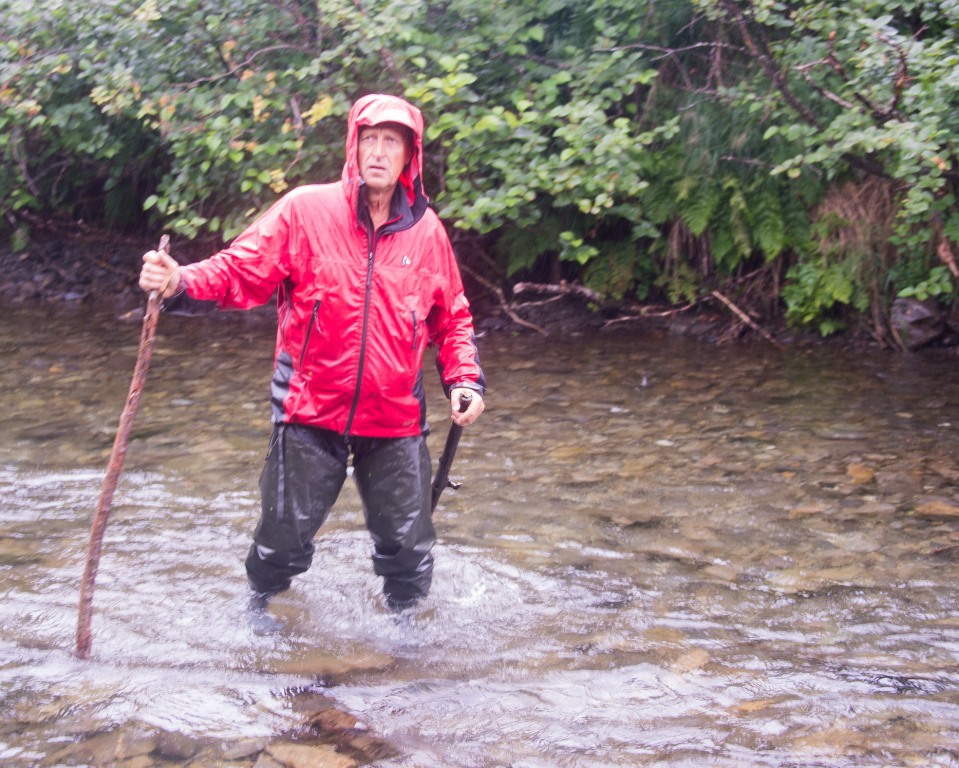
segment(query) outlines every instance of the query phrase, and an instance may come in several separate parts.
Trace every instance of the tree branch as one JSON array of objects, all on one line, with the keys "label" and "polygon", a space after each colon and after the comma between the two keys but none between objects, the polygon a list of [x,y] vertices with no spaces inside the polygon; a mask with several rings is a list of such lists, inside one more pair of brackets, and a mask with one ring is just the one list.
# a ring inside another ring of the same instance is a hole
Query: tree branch
[{"label": "tree branch", "polygon": [[710,294],[725,305],[738,317],[755,331],[761,335],[768,341],[779,349],[784,349],[783,345],[777,340],[767,331],[756,323],[752,318],[718,290],[714,290]]},{"label": "tree branch", "polygon": [[[389,49],[384,46],[380,46],[378,51],[387,69],[398,87],[403,89],[404,85],[403,81],[396,67],[392,53]],[[354,6],[364,20],[367,20],[367,14],[360,0],[352,0]]]},{"label": "tree branch", "polygon": [[809,70],[822,64],[828,63],[828,59],[799,66],[795,68],[805,82],[811,86],[814,90],[825,98],[849,110],[854,110],[855,108],[853,104],[825,88],[812,78],[809,74]]},{"label": "tree branch", "polygon": [[535,331],[545,337],[549,335],[545,329],[520,317],[513,309],[509,302],[507,301],[501,288],[467,266],[460,264],[460,269],[468,274],[475,280],[492,292],[498,299],[501,309],[517,324]]},{"label": "tree branch", "polygon": [[817,128],[822,127],[818,117],[804,104],[793,93],[784,75],[777,67],[770,53],[765,40],[761,40],[761,45],[754,38],[749,28],[749,21],[738,5],[730,0],[725,0],[722,4],[727,14],[735,23],[748,50],[760,64],[767,77],[776,85],[784,99],[806,122]]},{"label": "tree branch", "polygon": [[563,281],[558,284],[543,284],[527,282],[521,282],[513,285],[513,295],[526,292],[536,292],[566,295],[578,295],[595,302],[602,302],[603,297],[597,292],[580,285],[572,284]]},{"label": "tree branch", "polygon": [[240,63],[233,66],[224,73],[198,78],[188,83],[173,84],[174,88],[180,87],[189,90],[198,86],[204,83],[214,82],[234,76],[239,72],[248,67],[258,57],[268,53],[283,50],[293,50],[308,53],[308,49],[298,45],[282,44],[278,44],[260,49],[249,54],[246,59]]}]

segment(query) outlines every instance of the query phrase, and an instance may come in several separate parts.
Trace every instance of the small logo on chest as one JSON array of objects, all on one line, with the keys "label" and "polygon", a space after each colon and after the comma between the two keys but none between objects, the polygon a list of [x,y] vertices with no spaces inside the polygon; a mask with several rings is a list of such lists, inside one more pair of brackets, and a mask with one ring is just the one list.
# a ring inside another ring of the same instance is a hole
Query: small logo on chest
[{"label": "small logo on chest", "polygon": [[401,266],[405,267],[410,265],[413,263],[412,262],[408,255],[404,254],[401,261]]}]

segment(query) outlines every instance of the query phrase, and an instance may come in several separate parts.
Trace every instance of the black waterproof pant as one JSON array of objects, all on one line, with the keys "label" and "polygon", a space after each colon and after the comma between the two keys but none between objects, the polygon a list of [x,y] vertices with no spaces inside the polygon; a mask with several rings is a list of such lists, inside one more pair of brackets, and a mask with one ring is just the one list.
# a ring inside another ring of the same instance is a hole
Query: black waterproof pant
[{"label": "black waterproof pant", "polygon": [[373,571],[384,579],[384,594],[391,609],[405,608],[426,596],[431,586],[433,565],[431,550],[436,540],[431,507],[431,465],[425,438],[350,438],[349,444],[337,433],[300,425],[277,424],[275,428],[260,480],[262,511],[245,564],[252,589],[266,595],[288,589],[292,577],[306,571],[312,563],[315,535],[323,524],[339,494],[347,474],[347,462],[352,449],[355,480],[363,503],[366,525],[373,539]]}]

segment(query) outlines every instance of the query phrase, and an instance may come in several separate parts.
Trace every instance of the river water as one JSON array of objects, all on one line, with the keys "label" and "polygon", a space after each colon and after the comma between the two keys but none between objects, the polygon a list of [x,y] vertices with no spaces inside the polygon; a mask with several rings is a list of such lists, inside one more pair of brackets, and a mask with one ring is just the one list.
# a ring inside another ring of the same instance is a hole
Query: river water
[{"label": "river water", "polygon": [[[107,530],[94,599],[92,657],[82,662],[74,654],[78,591],[92,515],[134,363],[140,327],[101,308],[7,306],[0,316],[0,757],[2,765],[271,766],[284,764],[274,744],[306,745],[303,722],[319,709],[359,720],[348,732],[355,765],[358,733],[375,746],[360,762],[386,767],[813,766],[959,766],[959,381],[955,351],[912,355],[857,353],[830,347],[708,346],[667,334],[493,335],[479,340],[490,387],[487,411],[463,436],[451,476],[464,484],[440,500],[434,591],[414,615],[398,620],[383,610],[356,490],[348,483],[318,543],[314,568],[271,604],[272,632],[250,621],[242,562],[258,512],[257,477],[269,434],[268,390],[274,330],[269,313],[228,314],[207,319],[161,318],[153,363]],[[438,386],[431,387],[434,461],[449,422]],[[287,765],[336,765],[305,753]]]}]

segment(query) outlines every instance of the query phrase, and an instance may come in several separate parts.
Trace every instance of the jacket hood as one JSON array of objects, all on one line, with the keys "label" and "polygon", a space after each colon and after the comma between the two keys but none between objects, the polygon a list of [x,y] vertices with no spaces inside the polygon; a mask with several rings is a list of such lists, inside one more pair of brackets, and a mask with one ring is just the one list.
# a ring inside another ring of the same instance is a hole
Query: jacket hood
[{"label": "jacket hood", "polygon": [[361,128],[384,123],[397,123],[411,129],[413,136],[412,158],[400,176],[399,183],[405,191],[411,207],[420,208],[428,202],[422,183],[422,171],[423,165],[422,140],[424,125],[421,110],[395,95],[371,94],[358,99],[351,109],[348,118],[346,146],[346,159],[341,178],[354,211],[361,181],[358,159],[358,136]]}]

